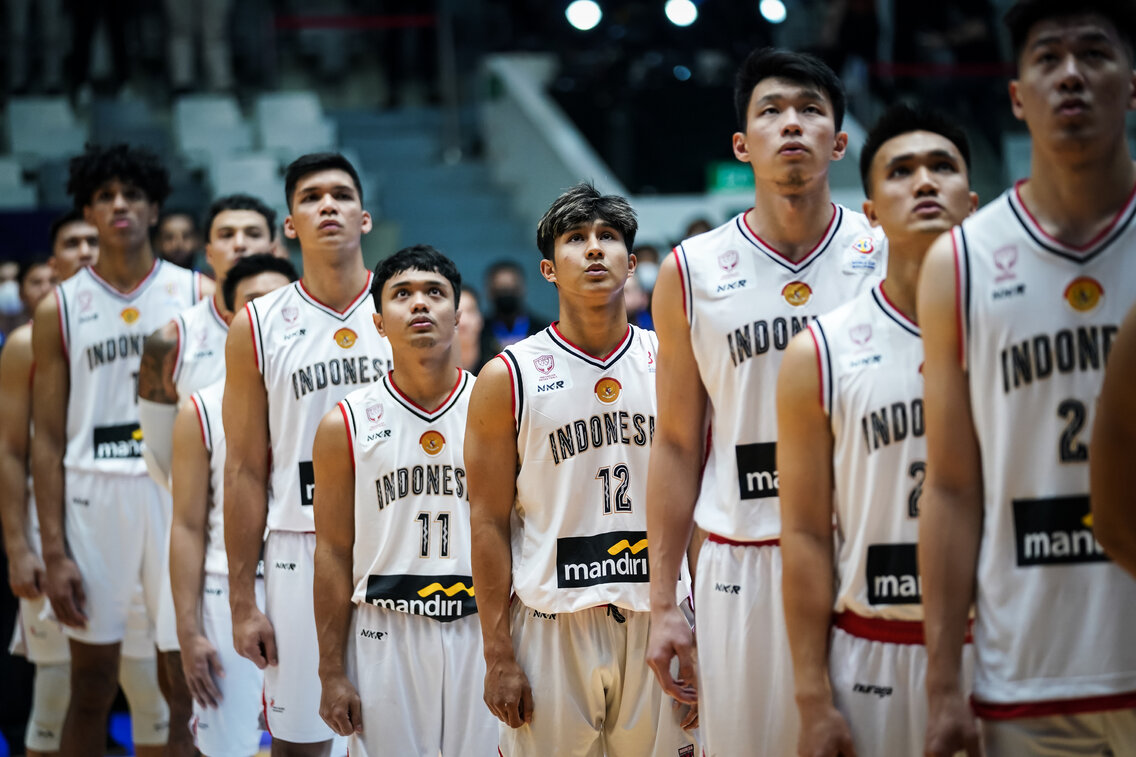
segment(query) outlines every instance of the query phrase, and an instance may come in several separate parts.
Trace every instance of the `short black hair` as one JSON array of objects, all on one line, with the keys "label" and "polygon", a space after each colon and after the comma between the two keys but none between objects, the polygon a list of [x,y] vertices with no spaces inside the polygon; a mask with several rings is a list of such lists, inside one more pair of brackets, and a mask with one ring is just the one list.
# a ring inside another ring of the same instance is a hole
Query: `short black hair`
[{"label": "short black hair", "polygon": [[267,272],[275,272],[283,275],[292,283],[299,278],[296,269],[288,259],[282,258],[269,253],[259,253],[240,257],[228,272],[222,286],[222,294],[224,303],[229,312],[234,309],[237,286],[243,280]]},{"label": "short black hair", "polygon": [[376,312],[382,313],[382,290],[386,283],[398,273],[413,270],[438,273],[449,281],[453,290],[456,309],[460,302],[462,287],[461,275],[453,261],[434,247],[426,244],[418,244],[401,249],[379,263],[374,270],[374,275],[371,290]]},{"label": "short black hair", "polygon": [[217,216],[223,212],[233,210],[242,210],[253,211],[259,214],[264,218],[268,228],[270,240],[274,240],[276,235],[276,212],[259,199],[250,195],[238,193],[219,198],[212,203],[207,212],[205,228],[207,242],[210,238],[213,224]]},{"label": "short black hair", "polygon": [[524,270],[522,265],[514,260],[508,259],[500,259],[491,264],[487,269],[485,275],[486,282],[490,281],[499,273],[503,271],[508,271],[516,273],[519,277],[524,278]]},{"label": "short black hair", "polygon": [[1091,14],[1101,15],[1114,26],[1132,63],[1136,46],[1136,8],[1131,0],[1082,0],[1072,3],[1067,0],[1018,0],[1004,15],[1003,20],[1010,33],[1011,45],[1015,63],[1019,62],[1031,30],[1041,21]]},{"label": "short black hair", "polygon": [[537,246],[544,259],[552,260],[556,238],[568,231],[598,220],[602,221],[619,231],[629,254],[633,248],[638,225],[635,211],[624,197],[617,195],[603,195],[590,183],[582,181],[561,194],[551,205],[540,220],[537,229]]},{"label": "short black hair", "polygon": [[160,206],[170,194],[169,174],[157,156],[149,149],[132,147],[126,144],[117,144],[106,147],[88,143],[83,153],[72,158],[69,164],[69,178],[66,190],[73,198],[75,208],[80,209],[90,204],[97,189],[106,182],[115,179],[135,185],[143,191],[149,201]]},{"label": "short black hair", "polygon": [[81,222],[86,223],[83,213],[78,208],[72,208],[53,220],[49,228],[49,238],[52,251],[54,251],[55,244],[58,236],[64,227],[72,223]]},{"label": "short black hair", "polygon": [[17,280],[20,290],[22,291],[26,279],[32,270],[44,266],[50,266],[50,256],[37,253],[30,257],[25,259],[20,262],[17,276]]},{"label": "short black hair", "polygon": [[745,132],[748,108],[754,89],[764,80],[770,78],[780,78],[800,84],[817,86],[825,92],[831,102],[836,132],[841,130],[845,111],[845,92],[839,77],[826,63],[814,55],[770,47],[755,49],[749,54],[736,73],[734,98],[739,130]]},{"label": "short black hair", "polygon": [[924,131],[937,134],[947,139],[956,146],[969,172],[970,152],[968,139],[964,130],[956,123],[939,111],[923,106],[898,103],[892,105],[877,121],[869,133],[861,151],[860,160],[860,171],[863,189],[867,197],[871,198],[870,174],[872,163],[880,148],[888,141],[898,136],[915,131]]},{"label": "short black hair", "polygon": [[347,173],[352,179],[359,197],[360,205],[363,201],[363,191],[357,171],[348,159],[338,152],[322,152],[306,154],[296,159],[287,167],[285,175],[285,190],[287,207],[291,210],[292,206],[292,197],[296,186],[302,178],[316,172],[327,170],[341,170]]}]

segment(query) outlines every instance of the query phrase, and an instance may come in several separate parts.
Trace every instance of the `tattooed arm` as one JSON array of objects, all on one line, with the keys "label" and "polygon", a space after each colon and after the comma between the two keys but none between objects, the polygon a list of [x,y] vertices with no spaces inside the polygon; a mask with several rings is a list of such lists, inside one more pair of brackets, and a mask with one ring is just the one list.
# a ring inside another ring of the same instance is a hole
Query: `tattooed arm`
[{"label": "tattooed arm", "polygon": [[177,410],[178,397],[174,379],[178,348],[177,325],[171,321],[145,339],[138,383],[139,416],[145,443],[143,455],[151,476],[161,485],[168,489],[172,450],[173,425]]}]

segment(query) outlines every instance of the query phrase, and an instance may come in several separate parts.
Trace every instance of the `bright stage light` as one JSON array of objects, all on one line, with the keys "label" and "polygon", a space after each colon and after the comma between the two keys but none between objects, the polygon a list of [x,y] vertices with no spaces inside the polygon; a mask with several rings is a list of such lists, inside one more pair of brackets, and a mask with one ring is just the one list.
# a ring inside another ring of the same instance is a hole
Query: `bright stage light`
[{"label": "bright stage light", "polygon": [[759,4],[759,11],[764,18],[771,23],[776,24],[782,23],[786,19],[787,11],[785,4],[780,0],[762,0]]},{"label": "bright stage light", "polygon": [[684,27],[689,26],[697,20],[698,14],[698,8],[692,0],[667,0],[664,8],[665,14],[670,21],[677,26]]},{"label": "bright stage light", "polygon": [[575,28],[581,31],[588,31],[596,27],[602,19],[603,14],[600,5],[594,0],[575,0],[568,5],[565,14],[568,21]]}]

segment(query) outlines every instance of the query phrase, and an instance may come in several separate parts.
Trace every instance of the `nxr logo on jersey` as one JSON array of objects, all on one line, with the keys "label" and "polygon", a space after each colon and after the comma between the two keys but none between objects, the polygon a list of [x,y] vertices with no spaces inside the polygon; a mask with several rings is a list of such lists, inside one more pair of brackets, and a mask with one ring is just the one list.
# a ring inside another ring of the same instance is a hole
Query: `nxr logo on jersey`
[{"label": "nxr logo on jersey", "polygon": [[595,395],[603,404],[612,404],[618,399],[621,393],[621,383],[612,377],[605,377],[598,380],[594,388]]},{"label": "nxr logo on jersey", "polygon": [[779,479],[776,464],[776,442],[737,445],[735,449],[740,493],[741,499],[761,499],[779,496]]},{"label": "nxr logo on jersey", "polygon": [[299,462],[299,480],[301,500],[301,505],[305,506],[309,506],[313,505],[314,499],[314,470],[312,461]]},{"label": "nxr logo on jersey", "polygon": [[472,576],[455,575],[400,575],[371,575],[367,579],[366,601],[378,607],[405,613],[425,616],[441,622],[450,622],[477,612]]},{"label": "nxr logo on jersey", "polygon": [[747,279],[739,279],[735,281],[726,282],[717,286],[716,293],[720,294],[728,291],[744,289],[747,283]]},{"label": "nxr logo on jersey", "polygon": [[124,323],[131,325],[138,320],[140,316],[140,312],[136,307],[131,306],[124,309],[120,312],[120,316]]},{"label": "nxr logo on jersey", "polygon": [[556,562],[557,566],[557,587],[562,588],[577,588],[612,583],[645,583],[649,581],[647,535],[645,531],[619,531],[584,537],[562,537],[557,540]]},{"label": "nxr logo on jersey", "polygon": [[96,460],[130,459],[142,457],[142,434],[138,423],[99,427],[93,428],[93,442],[94,456]]},{"label": "nxr logo on jersey", "polygon": [[441,433],[435,430],[428,430],[422,434],[419,440],[419,444],[425,453],[430,456],[436,456],[441,453],[445,445],[445,438]]},{"label": "nxr logo on jersey", "polygon": [[918,568],[916,544],[883,544],[869,545],[867,551],[866,572],[868,603],[874,605],[921,604],[921,580]]},{"label": "nxr logo on jersey", "polygon": [[1085,495],[1035,499],[1019,499],[1012,502],[1018,567],[1104,562],[1110,561],[1092,533],[1089,496]]},{"label": "nxr logo on jersey", "polygon": [[797,281],[786,284],[781,293],[786,302],[795,307],[800,307],[807,303],[811,297],[811,288],[804,282]]},{"label": "nxr logo on jersey", "polygon": [[537,394],[556,391],[566,388],[566,382],[562,380],[559,380],[543,384],[537,384]]},{"label": "nxr logo on jersey", "polygon": [[1064,297],[1068,303],[1075,311],[1085,313],[1093,310],[1098,306],[1104,295],[1104,289],[1098,281],[1090,277],[1084,276],[1075,279],[1065,288]]},{"label": "nxr logo on jersey", "polygon": [[337,345],[344,349],[349,349],[356,343],[357,335],[354,331],[345,327],[336,331],[334,335],[334,340]]}]

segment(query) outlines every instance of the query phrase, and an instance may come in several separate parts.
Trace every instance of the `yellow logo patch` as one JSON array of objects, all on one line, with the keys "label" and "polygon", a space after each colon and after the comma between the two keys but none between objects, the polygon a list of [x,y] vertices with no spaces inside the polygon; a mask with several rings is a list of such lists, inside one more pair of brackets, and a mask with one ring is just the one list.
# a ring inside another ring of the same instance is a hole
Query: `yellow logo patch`
[{"label": "yellow logo patch", "polygon": [[355,343],[357,339],[357,334],[352,330],[348,328],[342,328],[335,332],[334,337],[336,344],[342,348],[347,349],[351,348]]},{"label": "yellow logo patch", "polygon": [[130,306],[121,311],[120,316],[126,324],[130,325],[136,322],[140,318],[140,313],[138,309],[132,306]]},{"label": "yellow logo patch", "polygon": [[420,438],[419,443],[424,452],[431,456],[436,456],[442,451],[445,445],[445,440],[442,434],[435,430],[429,430],[422,434]]},{"label": "yellow logo patch", "polygon": [[804,282],[796,281],[788,284],[783,288],[781,293],[786,302],[795,307],[800,307],[807,303],[811,296],[811,288]]},{"label": "yellow logo patch", "polygon": [[594,390],[597,397],[603,404],[610,404],[614,402],[619,398],[621,391],[621,385],[615,378],[606,377],[600,379],[595,385]]},{"label": "yellow logo patch", "polygon": [[1069,305],[1078,312],[1089,312],[1097,307],[1104,295],[1103,287],[1098,281],[1090,277],[1083,276],[1075,279],[1065,289],[1064,296]]}]

